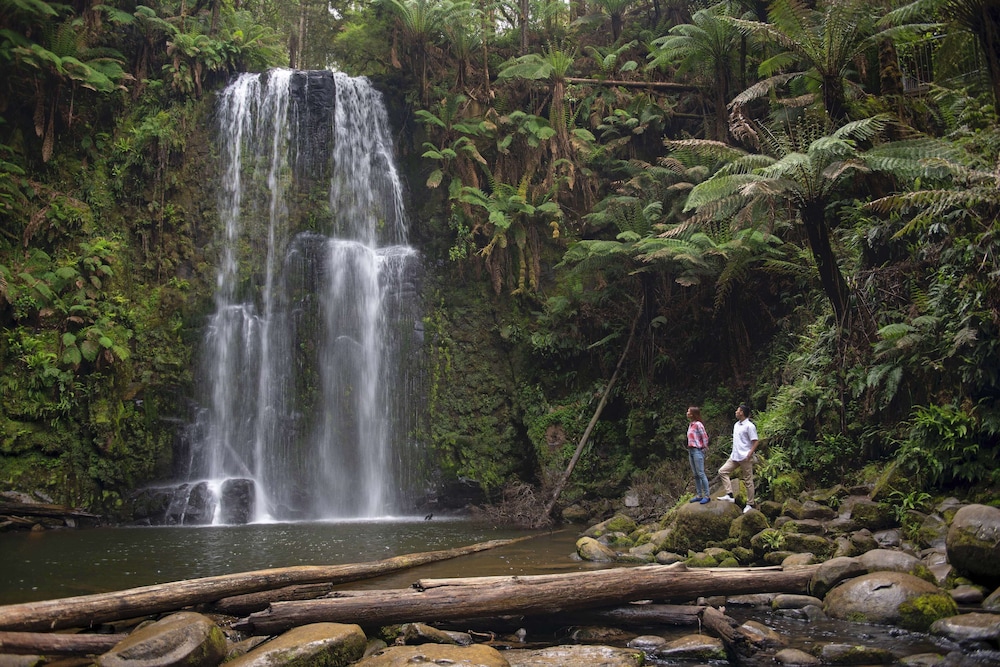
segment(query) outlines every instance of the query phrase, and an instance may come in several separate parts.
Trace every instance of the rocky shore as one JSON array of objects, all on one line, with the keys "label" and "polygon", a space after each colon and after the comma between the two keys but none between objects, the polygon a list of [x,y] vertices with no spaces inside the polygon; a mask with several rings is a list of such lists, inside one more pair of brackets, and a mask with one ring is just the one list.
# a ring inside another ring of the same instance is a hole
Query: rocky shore
[{"label": "rocky shore", "polygon": [[[766,502],[744,514],[741,504],[715,501],[708,504],[683,503],[653,523],[642,524],[623,513],[589,527],[577,542],[576,557],[611,567],[639,568],[671,566],[676,573],[748,571],[752,573],[805,571],[804,590],[732,595],[688,595],[686,599],[627,599],[613,609],[592,607],[544,617],[516,613],[434,622],[423,619],[388,625],[341,622],[309,622],[278,633],[255,633],[247,619],[219,613],[211,604],[196,605],[169,614],[131,619],[63,633],[0,631],[0,667],[100,664],[104,667],[213,667],[217,665],[307,665],[375,667],[422,664],[512,667],[734,664],[833,665],[984,665],[1000,663],[1000,508],[945,499],[931,513],[901,512],[858,491],[837,486],[780,503]],[[915,653],[902,642],[869,642],[876,634],[851,629],[876,627],[889,637],[920,636],[933,648]],[[768,625],[767,619],[792,620],[806,634],[817,628],[808,646],[796,645],[790,637]],[[843,624],[842,636],[829,636],[830,622]]]}]

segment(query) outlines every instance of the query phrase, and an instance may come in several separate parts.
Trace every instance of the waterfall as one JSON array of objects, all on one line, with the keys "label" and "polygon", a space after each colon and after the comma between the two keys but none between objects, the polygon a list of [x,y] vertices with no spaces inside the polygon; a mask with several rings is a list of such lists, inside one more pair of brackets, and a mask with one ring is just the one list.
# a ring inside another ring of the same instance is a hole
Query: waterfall
[{"label": "waterfall", "polygon": [[218,106],[220,152],[223,163],[218,209],[222,229],[214,311],[208,322],[199,369],[202,406],[193,425],[185,476],[189,481],[204,480],[214,489],[224,480],[251,480],[255,521],[371,517],[405,513],[416,485],[417,453],[412,440],[414,383],[410,350],[419,343],[420,327],[416,299],[420,259],[408,244],[403,191],[394,159],[382,97],[367,80],[330,72],[280,70],[240,76],[221,93]]}]

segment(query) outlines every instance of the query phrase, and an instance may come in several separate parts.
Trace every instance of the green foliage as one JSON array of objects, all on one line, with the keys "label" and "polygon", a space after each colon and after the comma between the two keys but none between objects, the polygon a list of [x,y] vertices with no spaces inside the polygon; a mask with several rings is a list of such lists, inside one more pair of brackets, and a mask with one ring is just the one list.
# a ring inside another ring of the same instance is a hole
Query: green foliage
[{"label": "green foliage", "polygon": [[899,450],[897,457],[902,466],[920,479],[936,488],[947,488],[956,484],[974,484],[985,481],[993,481],[992,473],[996,468],[996,451],[994,447],[982,443],[984,436],[974,414],[955,404],[916,406],[911,416],[909,434]]}]

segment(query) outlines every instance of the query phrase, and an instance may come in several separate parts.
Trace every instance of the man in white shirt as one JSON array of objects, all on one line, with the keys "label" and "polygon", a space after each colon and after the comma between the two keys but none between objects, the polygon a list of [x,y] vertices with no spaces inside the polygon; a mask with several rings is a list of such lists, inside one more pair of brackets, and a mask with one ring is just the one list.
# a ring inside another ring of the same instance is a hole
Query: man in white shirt
[{"label": "man in white shirt", "polygon": [[725,494],[717,498],[722,501],[735,502],[731,479],[731,474],[738,468],[746,486],[747,492],[747,503],[743,511],[745,513],[753,509],[754,500],[753,457],[759,443],[758,436],[755,424],[749,419],[750,409],[746,404],[741,404],[736,410],[735,415],[737,419],[733,429],[733,446],[731,456],[718,471],[723,483]]}]

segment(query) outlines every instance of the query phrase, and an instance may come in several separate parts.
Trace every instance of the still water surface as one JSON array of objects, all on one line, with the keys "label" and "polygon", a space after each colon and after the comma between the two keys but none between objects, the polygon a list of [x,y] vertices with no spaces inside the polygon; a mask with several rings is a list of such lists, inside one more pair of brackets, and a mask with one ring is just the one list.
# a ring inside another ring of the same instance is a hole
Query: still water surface
[{"label": "still water surface", "polygon": [[495,539],[534,536],[529,540],[468,556],[432,564],[367,581],[351,583],[349,587],[407,587],[419,578],[544,573],[595,568],[571,559],[579,529],[569,529],[552,532],[501,530],[468,520],[415,519],[267,524],[202,527],[131,527],[55,530],[36,533],[0,533],[0,605],[97,593],[186,579],[287,566],[340,564],[376,560],[409,553],[447,549]]}]

